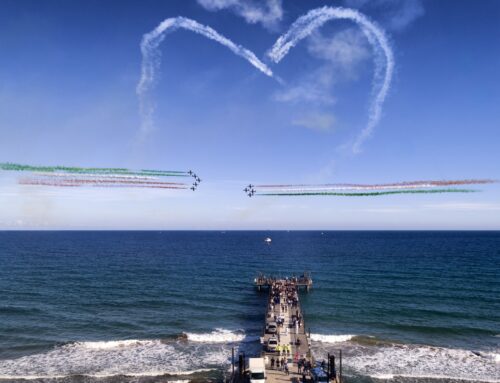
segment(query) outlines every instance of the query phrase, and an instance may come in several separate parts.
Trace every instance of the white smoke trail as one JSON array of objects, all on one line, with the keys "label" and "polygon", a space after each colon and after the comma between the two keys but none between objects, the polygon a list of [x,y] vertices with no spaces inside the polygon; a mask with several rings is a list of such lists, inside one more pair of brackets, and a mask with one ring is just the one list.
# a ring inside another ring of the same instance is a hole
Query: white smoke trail
[{"label": "white smoke trail", "polygon": [[139,98],[141,118],[142,116],[141,133],[149,133],[153,127],[153,114],[156,106],[147,98],[147,93],[154,85],[156,77],[156,73],[160,66],[160,52],[158,48],[168,32],[172,32],[181,29],[185,29],[201,35],[217,42],[228,48],[235,54],[245,59],[256,68],[269,77],[273,77],[273,73],[264,63],[259,60],[253,52],[241,46],[234,43],[210,27],[201,24],[194,20],[182,17],[167,18],[162,22],[152,31],[144,35],[141,44],[142,60],[141,77],[136,89],[136,92]]},{"label": "white smoke trail", "polygon": [[[298,18],[286,33],[279,38],[268,53],[268,56],[276,63],[280,62],[297,43],[307,37],[317,29],[327,22],[334,19],[343,19],[350,20],[358,24],[370,43],[374,50],[375,58],[375,65],[374,88],[378,90],[371,104],[367,126],[363,129],[354,142],[352,149],[354,153],[359,152],[362,144],[371,134],[381,118],[383,104],[389,90],[392,78],[394,67],[394,56],[387,37],[384,31],[359,11],[349,8],[324,6],[320,8],[313,9],[306,14]],[[382,76],[383,70],[383,66],[385,60],[385,72]]]}]

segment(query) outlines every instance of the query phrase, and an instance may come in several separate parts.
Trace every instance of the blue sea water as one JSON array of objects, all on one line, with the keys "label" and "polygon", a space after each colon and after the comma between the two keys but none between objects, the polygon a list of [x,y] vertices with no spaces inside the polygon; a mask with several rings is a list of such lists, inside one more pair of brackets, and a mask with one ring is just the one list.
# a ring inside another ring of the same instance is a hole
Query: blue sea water
[{"label": "blue sea water", "polygon": [[[0,381],[65,382],[148,382],[221,380],[228,370],[232,346],[251,354],[258,353],[267,293],[257,291],[251,284],[258,272],[283,276],[310,271],[315,282],[312,291],[301,295],[307,327],[311,330],[313,351],[317,359],[341,348],[347,382],[377,381],[408,382],[443,381],[500,381],[500,232],[240,232],[159,232],[0,232]],[[268,236],[273,239],[270,245],[263,241]]]}]

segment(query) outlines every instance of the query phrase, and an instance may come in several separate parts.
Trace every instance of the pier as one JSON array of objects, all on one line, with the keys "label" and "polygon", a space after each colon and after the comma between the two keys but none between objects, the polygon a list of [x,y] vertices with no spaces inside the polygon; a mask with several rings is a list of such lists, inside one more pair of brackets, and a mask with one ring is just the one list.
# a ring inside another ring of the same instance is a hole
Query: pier
[{"label": "pier", "polygon": [[274,283],[282,281],[289,281],[293,282],[296,288],[304,287],[308,292],[312,286],[312,279],[309,272],[305,272],[299,276],[293,276],[289,278],[280,278],[271,276],[267,276],[263,274],[259,274],[255,279],[254,282],[259,291],[263,288],[270,288]]},{"label": "pier", "polygon": [[269,292],[267,299],[263,333],[260,339],[262,347],[260,356],[248,357],[243,354],[238,355],[238,366],[236,370],[233,350],[233,371],[230,382],[235,383],[241,383],[261,380],[251,378],[252,370],[248,367],[251,363],[260,364],[265,371],[265,383],[293,382],[297,383],[308,382],[329,382],[342,383],[342,368],[341,351],[336,363],[334,355],[329,355],[325,361],[315,361],[311,351],[310,331],[307,330],[299,297],[300,288],[304,288],[308,293],[312,287],[313,282],[309,273],[304,273],[299,277],[294,276],[285,278],[271,277],[260,274],[254,279],[255,287],[260,291],[267,288]]}]

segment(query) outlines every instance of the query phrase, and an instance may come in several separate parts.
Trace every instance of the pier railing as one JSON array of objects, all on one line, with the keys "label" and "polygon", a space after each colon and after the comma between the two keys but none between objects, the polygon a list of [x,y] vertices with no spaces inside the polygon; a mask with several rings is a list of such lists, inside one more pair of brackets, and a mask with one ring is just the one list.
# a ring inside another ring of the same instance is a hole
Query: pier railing
[{"label": "pier railing", "polygon": [[255,285],[259,290],[264,287],[265,288],[269,288],[275,283],[281,281],[292,282],[298,287],[305,287],[308,291],[312,286],[313,282],[311,276],[309,272],[305,272],[299,276],[294,276],[286,278],[281,278],[274,276],[268,276],[262,273],[260,273],[254,280]]}]

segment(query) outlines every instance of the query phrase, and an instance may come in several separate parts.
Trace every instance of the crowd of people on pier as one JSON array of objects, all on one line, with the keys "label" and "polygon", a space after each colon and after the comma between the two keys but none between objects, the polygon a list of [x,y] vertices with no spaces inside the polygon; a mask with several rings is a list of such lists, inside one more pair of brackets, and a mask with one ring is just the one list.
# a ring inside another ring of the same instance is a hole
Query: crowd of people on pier
[{"label": "crowd of people on pier", "polygon": [[290,325],[285,327],[285,333],[288,334],[288,327],[295,328],[297,335],[302,325],[302,318],[298,306],[298,292],[295,278],[291,279],[277,280],[272,283],[270,287],[269,310],[269,314],[272,315],[274,320],[280,329],[284,327],[284,315],[276,315],[275,309],[276,307],[280,308],[280,313],[292,313]]},{"label": "crowd of people on pier", "polygon": [[[277,337],[280,341],[280,329],[284,329],[284,334],[288,335],[289,328],[295,328],[296,335],[294,345],[300,346],[299,330],[302,326],[302,317],[299,307],[297,278],[292,278],[281,280],[277,279],[270,281],[269,286],[270,289],[268,310],[269,320],[274,319],[278,328]],[[275,349],[275,354],[270,357],[270,368],[284,372],[287,376],[290,373],[289,362],[292,351],[292,343],[288,344],[281,344],[281,341]],[[310,376],[312,367],[311,361],[306,358],[305,355],[299,355],[299,348],[293,356],[293,361],[297,366],[298,370],[297,373],[306,376]],[[288,324],[285,320],[285,316],[289,318]]]},{"label": "crowd of people on pier", "polygon": [[[324,381],[318,379],[318,374],[317,369],[325,370],[324,362],[319,366],[314,367],[311,362],[311,359],[306,357],[306,353],[299,355],[301,345],[300,338],[305,333],[299,330],[303,325],[303,320],[299,305],[298,288],[298,283],[299,279],[294,277],[285,279],[268,279],[265,281],[269,287],[268,315],[267,320],[269,331],[273,336],[269,339],[269,343],[273,338],[278,340],[267,350],[271,353],[267,362],[272,370],[277,370],[282,371],[285,375],[290,375],[291,363],[297,367],[297,374],[302,375],[302,382]],[[291,331],[289,338],[289,329],[296,329]],[[295,345],[295,349],[291,348]]]},{"label": "crowd of people on pier", "polygon": [[286,375],[289,375],[289,371],[288,360],[287,358],[283,357],[282,358],[278,357],[276,359],[272,356],[270,361],[271,365],[271,369],[275,369],[276,365],[276,369],[285,372]]},{"label": "crowd of people on pier", "polygon": [[[255,283],[258,285],[267,286],[271,286],[273,283],[282,281],[283,279],[278,278],[274,277],[269,277],[261,274],[256,278],[255,279]],[[284,278],[296,284],[303,285],[307,285],[311,283],[311,278],[309,274],[307,273],[303,273],[303,274],[297,277],[298,276],[293,276],[290,278]]]},{"label": "crowd of people on pier", "polygon": [[[289,374],[288,359],[286,358],[277,356],[276,359],[273,355],[270,360],[271,369],[275,369],[283,371]],[[293,360],[297,365],[297,373],[302,374],[309,375],[312,368],[313,367],[311,361],[303,357],[302,358]],[[321,367],[324,367],[322,363]]]}]

